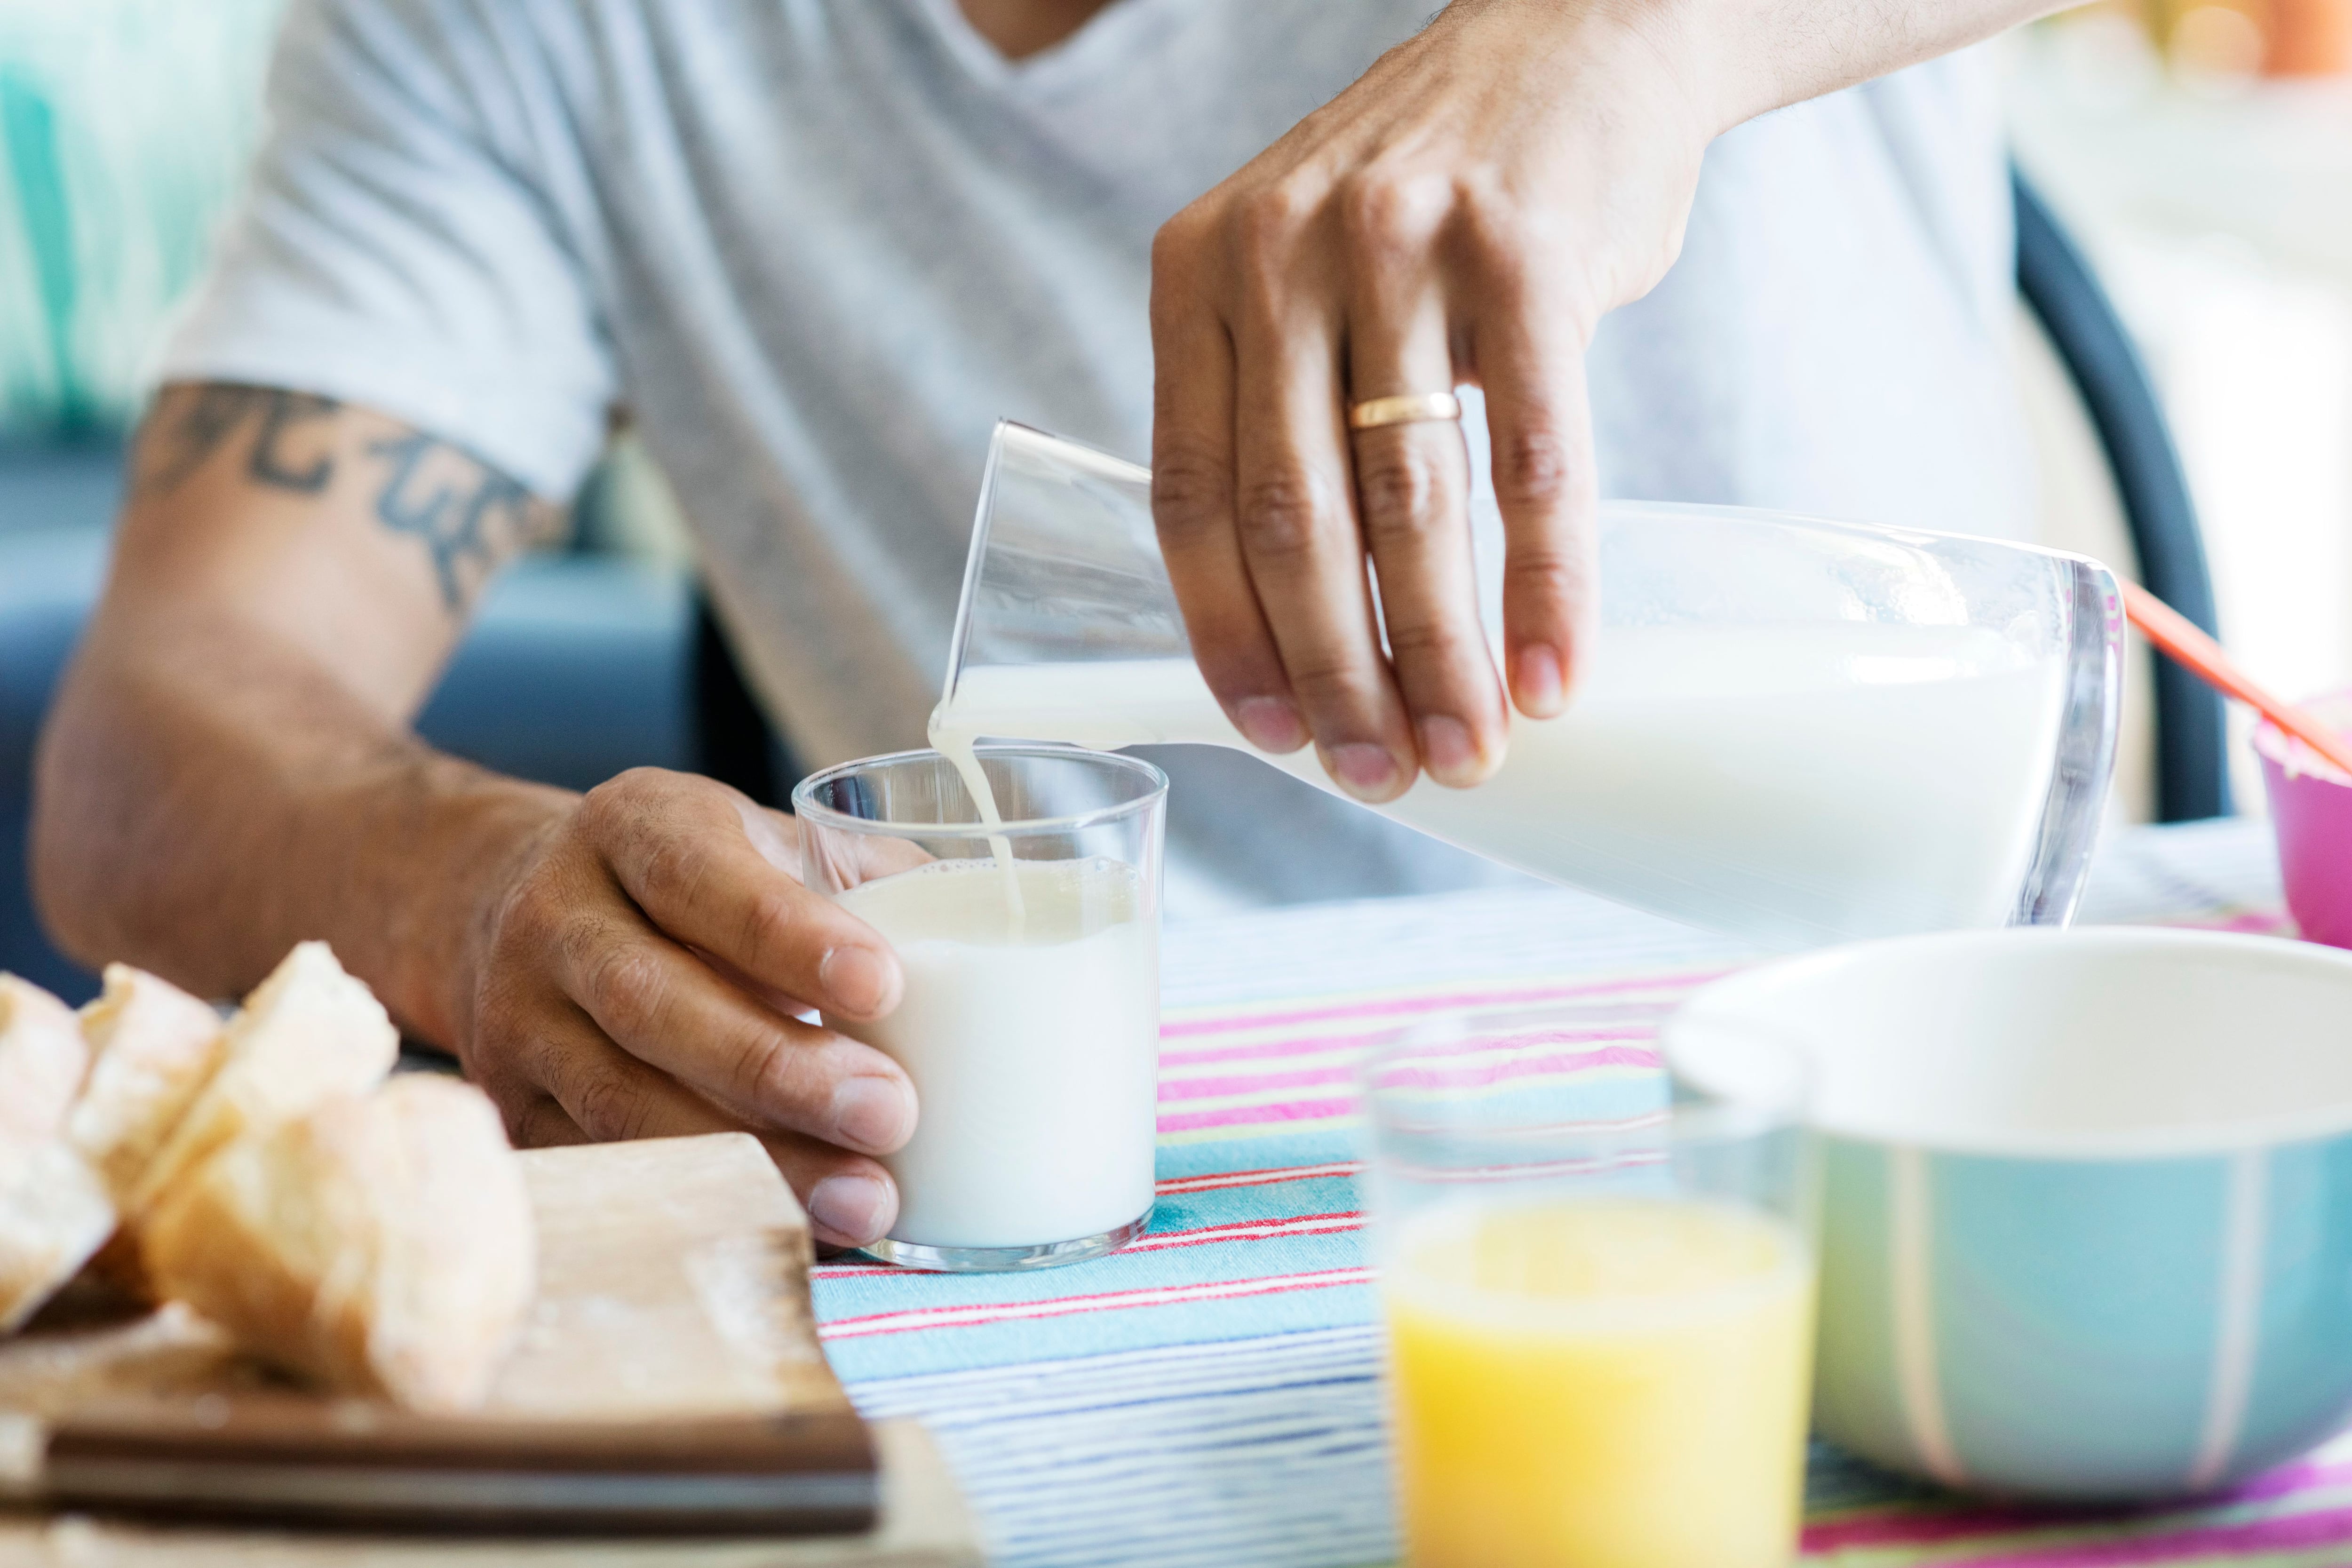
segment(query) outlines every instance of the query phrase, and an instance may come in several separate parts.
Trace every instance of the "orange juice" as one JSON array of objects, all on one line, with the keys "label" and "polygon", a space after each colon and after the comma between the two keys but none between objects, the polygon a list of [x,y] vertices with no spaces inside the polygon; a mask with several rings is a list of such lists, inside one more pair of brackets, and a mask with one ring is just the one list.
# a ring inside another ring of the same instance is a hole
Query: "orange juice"
[{"label": "orange juice", "polygon": [[1697,1200],[1612,1198],[1432,1205],[1400,1222],[1384,1270],[1403,1523],[1413,1568],[1778,1568],[1794,1557],[1801,1497],[1814,1294],[1813,1262],[1806,1243],[1788,1223],[1759,1212]]}]

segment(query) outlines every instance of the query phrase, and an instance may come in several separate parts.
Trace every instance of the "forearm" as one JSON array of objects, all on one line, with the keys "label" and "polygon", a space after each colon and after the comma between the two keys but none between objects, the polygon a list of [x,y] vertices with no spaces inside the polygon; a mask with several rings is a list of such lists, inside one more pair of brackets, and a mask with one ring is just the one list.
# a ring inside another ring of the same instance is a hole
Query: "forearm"
[{"label": "forearm", "polygon": [[1993,37],[2020,24],[2084,2],[2081,0],[1454,0],[1441,16],[1441,25],[1460,26],[1508,17],[1509,46],[1527,52],[1530,68],[1592,90],[1578,73],[1595,59],[1642,58],[1636,76],[1662,67],[1682,103],[1680,127],[1700,144],[1756,115],[1875,78]]},{"label": "forearm", "polygon": [[1724,131],[1753,116],[1878,77],[1986,39],[2021,23],[2080,4],[2083,0],[1657,0],[1654,9],[1668,16],[1668,31],[1700,72],[1700,92],[1717,119],[1710,132]]},{"label": "forearm", "polygon": [[552,512],[466,453],[371,412],[283,390],[214,385],[167,388],[142,433],[110,578],[46,727],[37,770],[32,853],[36,894],[53,930],[83,960],[138,962],[210,995],[234,994],[258,979],[294,941],[325,937],[418,1036],[449,1045],[462,1026],[460,944],[504,856],[572,797],[501,778],[431,751],[409,725],[461,631],[469,602],[499,563],[548,529]]},{"label": "forearm", "polygon": [[37,898],[61,942],[87,963],[122,958],[210,995],[234,995],[256,982],[296,940],[324,937],[373,986],[414,1035],[447,1046],[457,1037],[466,936],[509,860],[572,799],[567,793],[519,783],[439,753],[370,710],[302,655],[242,627],[181,623],[126,638],[102,621],[60,696],[39,757],[33,867]]}]

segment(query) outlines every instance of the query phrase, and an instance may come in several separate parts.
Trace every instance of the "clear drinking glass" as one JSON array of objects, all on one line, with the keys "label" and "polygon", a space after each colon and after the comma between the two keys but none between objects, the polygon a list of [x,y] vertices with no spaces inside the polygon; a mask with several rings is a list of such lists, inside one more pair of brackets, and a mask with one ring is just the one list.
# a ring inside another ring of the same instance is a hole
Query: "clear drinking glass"
[{"label": "clear drinking glass", "polygon": [[1701,1096],[1671,1081],[1650,1044],[1659,1010],[1559,1005],[1471,1016],[1409,1033],[1365,1069],[1372,1145],[1367,1177],[1391,1349],[1391,1399],[1402,1521],[1412,1568],[1780,1568],[1794,1559],[1801,1517],[1816,1279],[1811,1164],[1801,1125],[1803,1058],[1759,1046],[1730,1095]]},{"label": "clear drinking glass", "polygon": [[888,1261],[936,1270],[1047,1268],[1103,1255],[1141,1233],[1152,1210],[1155,1151],[1160,900],[1167,777],[1145,761],[1058,746],[981,746],[974,759],[1001,820],[984,823],[953,762],[932,751],[850,762],[805,779],[793,794],[803,828],[804,882],[871,923],[896,949],[906,980],[898,1007],[876,1023],[825,1016],[827,1026],[880,1048],[906,1068],[919,1096],[919,1125],[905,1148],[883,1159],[899,1187],[899,1213],[887,1237],[866,1249]]},{"label": "clear drinking glass", "polygon": [[[2063,924],[2074,910],[2094,847],[2114,757],[2123,618],[2114,577],[2095,561],[2014,543],[1726,508],[1608,502],[1600,514],[1601,620],[1568,715],[1547,721],[1515,719],[1505,766],[1478,788],[1459,792],[1423,780],[1382,814],[1507,864],[1636,906],[1780,947],[1807,947],[1872,935],[2015,923]],[[953,732],[1116,747],[1190,741],[1249,750],[1201,681],[1152,530],[1147,468],[1008,422],[998,426],[982,486],[940,715]],[[1472,498],[1489,635],[1498,627],[1500,531],[1490,497]],[[1264,760],[1329,789],[1311,750]]]}]

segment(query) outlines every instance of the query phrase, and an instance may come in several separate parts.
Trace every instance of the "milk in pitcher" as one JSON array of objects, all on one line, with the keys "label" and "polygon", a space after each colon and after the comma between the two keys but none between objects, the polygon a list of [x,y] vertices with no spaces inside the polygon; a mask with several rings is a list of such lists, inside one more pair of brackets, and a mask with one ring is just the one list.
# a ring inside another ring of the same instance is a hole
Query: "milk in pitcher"
[{"label": "milk in pitcher", "polygon": [[[1989,626],[1833,620],[1783,624],[1608,626],[1591,641],[1569,711],[1549,721],[1513,717],[1507,762],[1486,784],[1457,791],[1423,778],[1382,814],[1503,863],[1653,911],[1778,946],[1807,946],[1878,935],[2006,924],[2036,847],[2067,697],[2063,651],[2037,656]],[[966,665],[931,721],[932,744],[951,755],[979,736],[1070,742],[1107,750],[1150,742],[1209,742],[1248,750],[1189,658]],[[1332,789],[1311,749],[1263,759],[1320,788]]]}]

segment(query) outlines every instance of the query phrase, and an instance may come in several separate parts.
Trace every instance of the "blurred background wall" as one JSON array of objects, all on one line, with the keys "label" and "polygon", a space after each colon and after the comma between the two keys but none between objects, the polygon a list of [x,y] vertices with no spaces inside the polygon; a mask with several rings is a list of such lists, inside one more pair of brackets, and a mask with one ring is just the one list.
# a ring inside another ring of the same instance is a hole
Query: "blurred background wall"
[{"label": "blurred background wall", "polygon": [[[2010,40],[2009,112],[2017,154],[2084,244],[2141,346],[2167,407],[2204,526],[2224,639],[2263,683],[2294,699],[2352,679],[2352,0],[2127,0],[2063,15]],[[2242,811],[2263,808],[2257,773],[2242,738],[2251,720],[2233,709],[2235,797]]]},{"label": "blurred background wall", "polygon": [[11,437],[70,437],[120,429],[133,411],[158,328],[202,268],[215,217],[233,192],[259,124],[258,89],[280,0],[0,0],[0,426]]}]

